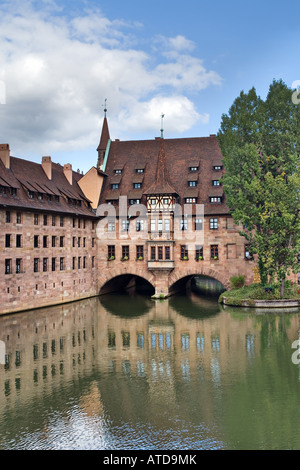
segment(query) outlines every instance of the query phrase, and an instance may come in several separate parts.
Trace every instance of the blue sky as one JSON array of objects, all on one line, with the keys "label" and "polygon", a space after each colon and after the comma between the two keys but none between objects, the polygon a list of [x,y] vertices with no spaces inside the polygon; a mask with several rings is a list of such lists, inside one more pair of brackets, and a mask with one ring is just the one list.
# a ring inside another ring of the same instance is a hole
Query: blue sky
[{"label": "blue sky", "polygon": [[151,139],[160,134],[160,114],[164,113],[164,134],[166,138],[206,136],[218,132],[222,113],[227,113],[230,106],[241,90],[248,91],[253,85],[259,94],[264,98],[273,79],[283,79],[288,86],[300,79],[299,60],[300,30],[298,1],[282,2],[265,0],[243,1],[163,0],[139,0],[57,1],[1,0],[0,5],[0,142],[9,142],[12,155],[40,162],[43,155],[51,155],[53,160],[60,163],[72,163],[73,167],[85,172],[96,163],[96,152],[102,124],[104,99],[107,99],[109,126],[112,139]]}]

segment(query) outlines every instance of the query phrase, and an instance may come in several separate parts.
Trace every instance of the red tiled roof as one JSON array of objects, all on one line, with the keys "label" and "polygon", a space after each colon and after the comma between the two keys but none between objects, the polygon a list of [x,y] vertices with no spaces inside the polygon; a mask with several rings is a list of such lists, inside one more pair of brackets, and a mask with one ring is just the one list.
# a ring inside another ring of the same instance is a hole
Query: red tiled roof
[{"label": "red tiled roof", "polygon": [[[204,204],[204,214],[228,214],[229,210],[224,201],[223,190],[222,186],[215,188],[211,185],[214,179],[221,179],[224,170],[218,171],[213,170],[213,165],[222,165],[222,154],[216,136],[209,137],[170,139],[163,139],[164,148],[161,148],[162,139],[158,138],[152,140],[130,141],[112,141],[105,171],[107,178],[105,178],[99,203],[106,203],[111,195],[111,182],[114,175],[114,170],[122,168],[122,177],[119,187],[118,194],[128,196],[134,188],[132,183],[137,182],[137,177],[141,176],[143,198],[141,203],[145,203],[145,194],[150,192],[177,193],[179,197],[179,202],[183,204],[185,196],[190,190],[194,191],[194,187],[189,188],[188,181],[197,181],[196,189],[198,193],[197,204]],[[222,203],[210,203],[210,198],[216,195],[223,196]],[[136,169],[144,167],[144,173],[137,174]],[[199,167],[196,172],[191,172],[189,167]]]},{"label": "red tiled roof", "polygon": [[[81,189],[77,183],[82,176],[76,172],[72,172],[73,184],[71,185],[66,178],[62,166],[58,164],[52,163],[52,179],[49,180],[43,169],[41,164],[14,157],[10,157],[10,169],[7,170],[0,159],[0,185],[2,185],[1,180],[7,182],[7,186],[13,188],[17,188],[17,196],[12,196],[8,190],[6,195],[0,194],[0,205],[8,207],[20,208],[31,210],[39,210],[62,213],[86,216],[95,216],[88,201]],[[39,193],[44,195],[43,199],[39,200],[36,195]],[[68,202],[68,198],[77,201],[76,204]],[[29,191],[34,192],[34,198],[29,197]],[[59,196],[59,202],[56,202],[54,196]],[[52,196],[51,201],[45,196],[46,195]]]}]

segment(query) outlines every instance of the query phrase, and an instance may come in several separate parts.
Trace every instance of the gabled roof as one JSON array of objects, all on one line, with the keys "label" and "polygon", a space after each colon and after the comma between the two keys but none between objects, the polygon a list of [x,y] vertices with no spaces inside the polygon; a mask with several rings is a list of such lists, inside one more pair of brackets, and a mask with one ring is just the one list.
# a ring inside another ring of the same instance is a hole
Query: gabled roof
[{"label": "gabled roof", "polygon": [[[8,207],[20,208],[37,211],[38,210],[78,215],[87,216],[94,216],[94,214],[88,200],[77,183],[81,179],[82,175],[73,171],[72,174],[73,184],[70,184],[64,174],[64,170],[63,166],[52,162],[52,179],[49,180],[41,164],[14,157],[10,157],[10,169],[5,168],[3,163],[0,159],[0,186],[2,181],[6,182],[6,187],[17,188],[17,195],[11,195],[10,191],[6,191],[6,195],[0,193],[0,205]],[[39,199],[37,197],[29,198],[29,192],[42,194],[44,196],[59,196],[59,202],[56,201],[55,197]],[[70,199],[76,203],[69,203]]]},{"label": "gabled roof", "polygon": [[[205,214],[229,214],[229,210],[222,197],[222,203],[211,203],[209,198],[217,193],[223,195],[223,186],[213,188],[212,181],[216,179],[221,179],[224,170],[216,172],[213,168],[213,164],[222,162],[223,157],[218,142],[217,137],[213,135],[208,137],[169,139],[156,138],[152,140],[116,141],[111,142],[110,150],[105,172],[107,176],[104,181],[100,198],[100,203],[105,203],[112,194],[116,197],[116,192],[111,190],[111,182],[116,168],[122,168],[122,178],[119,185],[118,194],[124,196],[128,196],[134,188],[134,182],[141,182],[141,188],[144,195],[141,202],[145,203],[144,197],[151,191],[167,192],[170,194],[177,193],[179,202],[184,204],[186,195],[195,190],[190,191],[188,181],[197,181],[196,188],[198,192],[197,203],[204,204]],[[137,169],[142,165],[144,173],[137,173]],[[190,171],[190,167],[198,167],[198,171]],[[166,172],[159,169],[165,165]],[[161,152],[165,152],[163,160]]]}]

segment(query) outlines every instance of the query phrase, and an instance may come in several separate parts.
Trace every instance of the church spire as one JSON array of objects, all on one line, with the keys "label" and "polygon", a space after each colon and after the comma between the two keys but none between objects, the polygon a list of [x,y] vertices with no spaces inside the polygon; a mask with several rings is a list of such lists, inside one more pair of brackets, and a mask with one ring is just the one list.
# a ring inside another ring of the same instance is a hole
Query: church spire
[{"label": "church spire", "polygon": [[101,135],[99,144],[97,148],[98,155],[97,168],[101,168],[103,164],[105,154],[108,142],[110,141],[110,137],[107,119],[106,115],[107,111],[106,102],[107,101],[105,98],[104,113],[104,117],[102,127]]}]

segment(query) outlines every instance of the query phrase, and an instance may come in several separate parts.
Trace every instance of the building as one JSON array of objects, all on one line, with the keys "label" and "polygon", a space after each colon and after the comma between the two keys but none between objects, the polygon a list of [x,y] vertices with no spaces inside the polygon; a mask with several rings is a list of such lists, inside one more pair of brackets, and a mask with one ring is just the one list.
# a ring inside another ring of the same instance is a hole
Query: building
[{"label": "building", "polygon": [[92,172],[85,176],[73,171],[70,164],[61,166],[52,162],[50,156],[42,157],[42,164],[35,163],[10,156],[9,144],[1,144],[0,149],[0,261],[1,268],[0,285],[1,304],[0,312],[5,313],[44,306],[97,295],[96,236],[96,225],[97,219],[92,208],[92,204],[79,185],[84,186],[86,178],[93,179],[95,186],[99,185],[98,177],[100,173],[95,169],[96,175]]},{"label": "building", "polygon": [[164,139],[162,135],[151,140],[129,141],[111,140],[107,118],[105,113],[99,142],[97,165],[84,174],[72,170],[71,163],[62,166],[51,161],[51,156],[44,156],[40,164],[11,156],[8,143],[0,145],[0,288],[1,302],[0,313],[6,313],[72,301],[118,290],[120,286],[133,285],[140,279],[147,281],[152,287],[154,297],[166,297],[181,289],[192,276],[205,275],[218,280],[227,288],[231,275],[244,274],[247,283],[252,282],[255,274],[255,262],[250,256],[248,247],[229,213],[221,182],[223,172],[222,157],[216,136],[199,138]]},{"label": "building", "polygon": [[239,235],[239,227],[235,225],[227,207],[221,180],[223,174],[222,155],[215,135],[203,138],[164,139],[162,130],[160,136],[152,140],[130,141],[111,141],[107,120],[105,115],[98,149],[98,159],[97,168],[105,173],[97,214],[99,215],[102,225],[98,235],[98,258],[99,292],[112,292],[118,288],[117,280],[128,280],[130,275],[146,279],[153,287],[155,297],[165,297],[175,292],[193,276],[199,274],[209,276],[218,280],[227,288],[231,276],[240,274],[244,275],[247,283],[253,282],[256,271],[255,262],[251,256],[245,239]]}]

